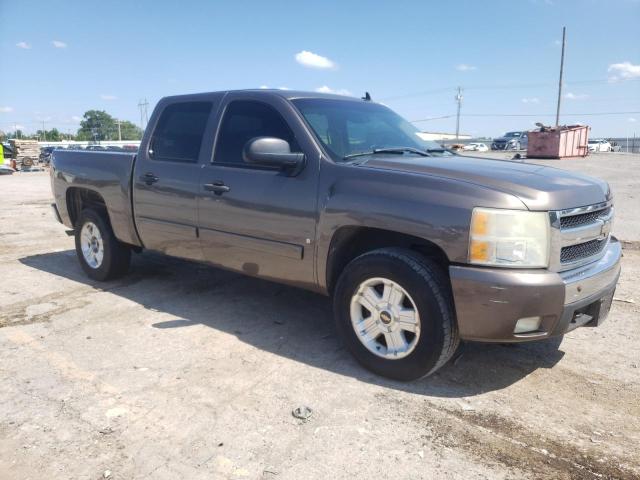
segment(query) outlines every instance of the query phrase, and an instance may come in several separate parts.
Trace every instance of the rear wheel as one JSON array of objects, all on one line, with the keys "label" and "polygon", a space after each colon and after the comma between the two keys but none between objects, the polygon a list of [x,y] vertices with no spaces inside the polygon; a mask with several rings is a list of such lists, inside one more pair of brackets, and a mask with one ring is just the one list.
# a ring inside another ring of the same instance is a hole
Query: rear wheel
[{"label": "rear wheel", "polygon": [[75,241],[77,256],[84,271],[90,278],[101,281],[113,279],[123,275],[127,272],[130,263],[131,249],[117,240],[108,221],[99,213],[92,209],[84,209],[76,223],[75,234]]},{"label": "rear wheel", "polygon": [[459,343],[455,316],[447,277],[437,264],[409,250],[393,248],[386,248],[367,253],[355,259],[345,268],[337,284],[334,296],[334,310],[339,334],[347,347],[360,363],[374,372],[387,377],[400,380],[413,380],[433,373],[450,359]]}]

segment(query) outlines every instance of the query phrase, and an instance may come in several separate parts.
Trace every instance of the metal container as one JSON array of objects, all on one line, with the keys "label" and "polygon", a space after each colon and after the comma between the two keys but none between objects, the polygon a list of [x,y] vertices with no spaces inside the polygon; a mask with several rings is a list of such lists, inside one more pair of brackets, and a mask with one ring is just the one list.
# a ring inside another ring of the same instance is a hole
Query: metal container
[{"label": "metal container", "polygon": [[546,126],[539,130],[529,131],[528,136],[527,158],[543,158],[558,159],[570,157],[584,157],[588,155],[588,135],[589,127],[580,125],[547,128]]}]

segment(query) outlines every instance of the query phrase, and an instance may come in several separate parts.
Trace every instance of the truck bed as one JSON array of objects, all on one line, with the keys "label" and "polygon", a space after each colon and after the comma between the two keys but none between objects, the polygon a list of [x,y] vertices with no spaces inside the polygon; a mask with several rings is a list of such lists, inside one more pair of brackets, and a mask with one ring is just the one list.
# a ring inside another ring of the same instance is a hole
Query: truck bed
[{"label": "truck bed", "polygon": [[74,195],[88,191],[102,199],[107,210],[112,227],[117,238],[126,243],[137,246],[141,245],[134,224],[131,197],[131,180],[136,153],[107,152],[93,151],[73,151],[57,150],[53,152],[51,164],[52,189],[57,207],[64,224],[70,228],[74,228],[73,208],[69,209],[67,203],[73,201]]}]

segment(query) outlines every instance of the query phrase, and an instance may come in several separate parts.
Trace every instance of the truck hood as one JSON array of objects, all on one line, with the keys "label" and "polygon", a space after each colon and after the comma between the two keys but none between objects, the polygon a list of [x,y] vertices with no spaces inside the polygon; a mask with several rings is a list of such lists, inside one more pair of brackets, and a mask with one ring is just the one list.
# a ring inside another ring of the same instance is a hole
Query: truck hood
[{"label": "truck hood", "polygon": [[470,183],[511,194],[520,199],[528,209],[541,211],[573,208],[606,201],[611,197],[608,184],[601,180],[580,174],[545,166],[519,162],[479,158],[464,156],[440,157],[426,157],[395,155],[372,155],[363,158],[360,167],[389,170],[413,174],[419,174],[449,178]]}]

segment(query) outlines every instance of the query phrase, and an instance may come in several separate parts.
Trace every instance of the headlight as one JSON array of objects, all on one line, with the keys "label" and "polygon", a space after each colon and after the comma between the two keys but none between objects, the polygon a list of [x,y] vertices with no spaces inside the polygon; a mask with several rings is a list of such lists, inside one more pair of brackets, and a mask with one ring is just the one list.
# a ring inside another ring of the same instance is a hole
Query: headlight
[{"label": "headlight", "polygon": [[548,214],[544,212],[537,212],[483,208],[474,208],[471,221],[469,249],[468,255],[470,263],[474,264],[506,267],[525,268],[543,268],[549,265],[549,247],[550,227]]}]

